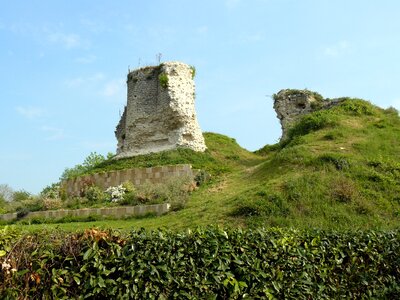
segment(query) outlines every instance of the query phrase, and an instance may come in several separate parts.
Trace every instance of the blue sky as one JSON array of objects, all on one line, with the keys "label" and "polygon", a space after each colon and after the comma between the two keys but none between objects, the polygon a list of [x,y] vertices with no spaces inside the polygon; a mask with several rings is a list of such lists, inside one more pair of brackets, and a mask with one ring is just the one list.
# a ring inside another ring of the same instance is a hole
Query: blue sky
[{"label": "blue sky", "polygon": [[280,127],[269,96],[284,88],[305,88],[317,91],[326,97],[350,96],[363,98],[383,107],[394,106],[400,109],[400,32],[400,1],[316,0],[197,0],[106,1],[0,0],[0,116],[2,124],[0,128],[0,183],[8,184],[15,189],[24,189],[36,194],[48,184],[57,181],[64,169],[82,162],[91,151],[105,154],[116,149],[114,130],[126,100],[126,88],[125,81],[128,68],[156,64],[156,55],[161,52],[163,61],[180,60],[196,67],[196,104],[198,117],[202,130],[223,133],[235,138],[243,147],[252,150],[277,142],[280,136]]}]

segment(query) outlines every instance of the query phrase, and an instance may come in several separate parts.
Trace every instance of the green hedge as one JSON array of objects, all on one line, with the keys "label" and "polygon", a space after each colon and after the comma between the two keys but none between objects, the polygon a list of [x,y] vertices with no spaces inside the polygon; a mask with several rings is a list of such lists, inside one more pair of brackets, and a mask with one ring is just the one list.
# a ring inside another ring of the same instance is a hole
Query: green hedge
[{"label": "green hedge", "polygon": [[359,299],[365,298],[400,299],[400,231],[382,232],[347,232],[301,231],[282,229],[243,230],[237,229],[206,228],[180,233],[161,230],[149,232],[142,230],[134,231],[126,237],[114,231],[89,230],[77,234],[54,233],[25,235],[11,242],[4,234],[0,239],[0,246],[6,249],[0,259],[3,268],[0,274],[0,299],[28,298],[33,299],[70,299],[76,298],[105,299],[238,299],[243,297],[269,299],[334,299],[338,298]]}]

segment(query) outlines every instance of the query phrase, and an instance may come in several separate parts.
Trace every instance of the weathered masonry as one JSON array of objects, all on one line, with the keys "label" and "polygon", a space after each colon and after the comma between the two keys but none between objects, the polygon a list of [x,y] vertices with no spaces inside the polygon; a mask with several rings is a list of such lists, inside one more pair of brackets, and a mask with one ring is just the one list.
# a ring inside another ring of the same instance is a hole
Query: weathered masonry
[{"label": "weathered masonry", "polygon": [[191,178],[195,177],[191,165],[183,164],[184,165],[163,166],[148,168],[139,168],[120,170],[87,175],[63,181],[62,186],[68,196],[79,196],[85,189],[89,185],[95,185],[103,189],[105,189],[111,186],[116,186],[130,180],[135,186],[137,186],[147,182],[156,184],[165,182],[169,179],[175,177],[181,177],[185,176]]},{"label": "weathered masonry", "polygon": [[174,149],[181,147],[189,148],[199,152],[206,149],[203,136],[196,117],[195,102],[194,68],[186,64],[178,62],[167,62],[160,65],[141,68],[129,73],[127,79],[127,104],[115,132],[118,142],[116,158],[126,157]]},{"label": "weathered masonry", "polygon": [[340,103],[342,99],[325,99],[318,93],[307,90],[285,89],[274,95],[274,108],[281,123],[282,133],[281,140],[286,140],[290,127],[303,116],[318,110],[324,109],[328,109]]},{"label": "weathered masonry", "polygon": [[[22,218],[26,219],[43,218],[47,218],[60,219],[68,216],[77,217],[86,217],[96,215],[115,217],[119,218],[133,216],[140,216],[145,215],[149,213],[153,213],[157,215],[161,215],[167,213],[170,208],[170,204],[166,203],[161,204],[148,205],[128,206],[120,207],[98,208],[88,208],[72,210],[56,210],[42,211],[30,212]],[[5,221],[10,221],[18,219],[18,213],[10,213],[8,214],[0,215],[0,220]]]}]

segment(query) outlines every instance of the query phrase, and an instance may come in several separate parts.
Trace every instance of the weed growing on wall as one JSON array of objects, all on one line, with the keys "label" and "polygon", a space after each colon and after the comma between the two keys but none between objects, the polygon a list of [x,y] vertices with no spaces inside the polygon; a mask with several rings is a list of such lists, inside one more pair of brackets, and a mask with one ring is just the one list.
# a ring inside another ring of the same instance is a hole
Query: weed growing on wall
[{"label": "weed growing on wall", "polygon": [[190,66],[192,79],[194,79],[196,75],[196,68],[194,66]]},{"label": "weed growing on wall", "polygon": [[161,87],[166,88],[168,87],[168,75],[165,73],[160,73],[159,78],[158,77],[159,81]]}]

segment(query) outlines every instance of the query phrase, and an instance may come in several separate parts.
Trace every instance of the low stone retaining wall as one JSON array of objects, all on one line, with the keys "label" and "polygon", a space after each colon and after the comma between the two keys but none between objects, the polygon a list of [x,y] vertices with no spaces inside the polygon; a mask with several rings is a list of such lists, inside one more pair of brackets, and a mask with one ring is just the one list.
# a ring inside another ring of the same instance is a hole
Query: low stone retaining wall
[{"label": "low stone retaining wall", "polygon": [[[132,206],[111,207],[107,208],[89,208],[73,210],[62,210],[44,211],[30,212],[22,218],[26,219],[39,218],[51,218],[58,219],[69,216],[80,217],[85,217],[93,215],[110,216],[120,218],[131,216],[138,216],[145,215],[149,213],[153,213],[157,215],[161,215],[168,212],[171,204],[165,203],[163,204]],[[8,214],[0,215],[0,220],[9,221],[17,219],[17,213],[12,213]]]},{"label": "low stone retaining wall", "polygon": [[183,164],[184,165],[163,166],[148,168],[139,168],[120,170],[108,172],[93,174],[70,179],[62,182],[62,186],[69,197],[70,196],[79,196],[84,189],[89,185],[96,185],[103,189],[105,189],[111,186],[116,186],[128,181],[132,182],[136,186],[140,185],[146,182],[155,183],[161,183],[172,177],[186,176],[193,177],[193,171],[191,165]]}]

